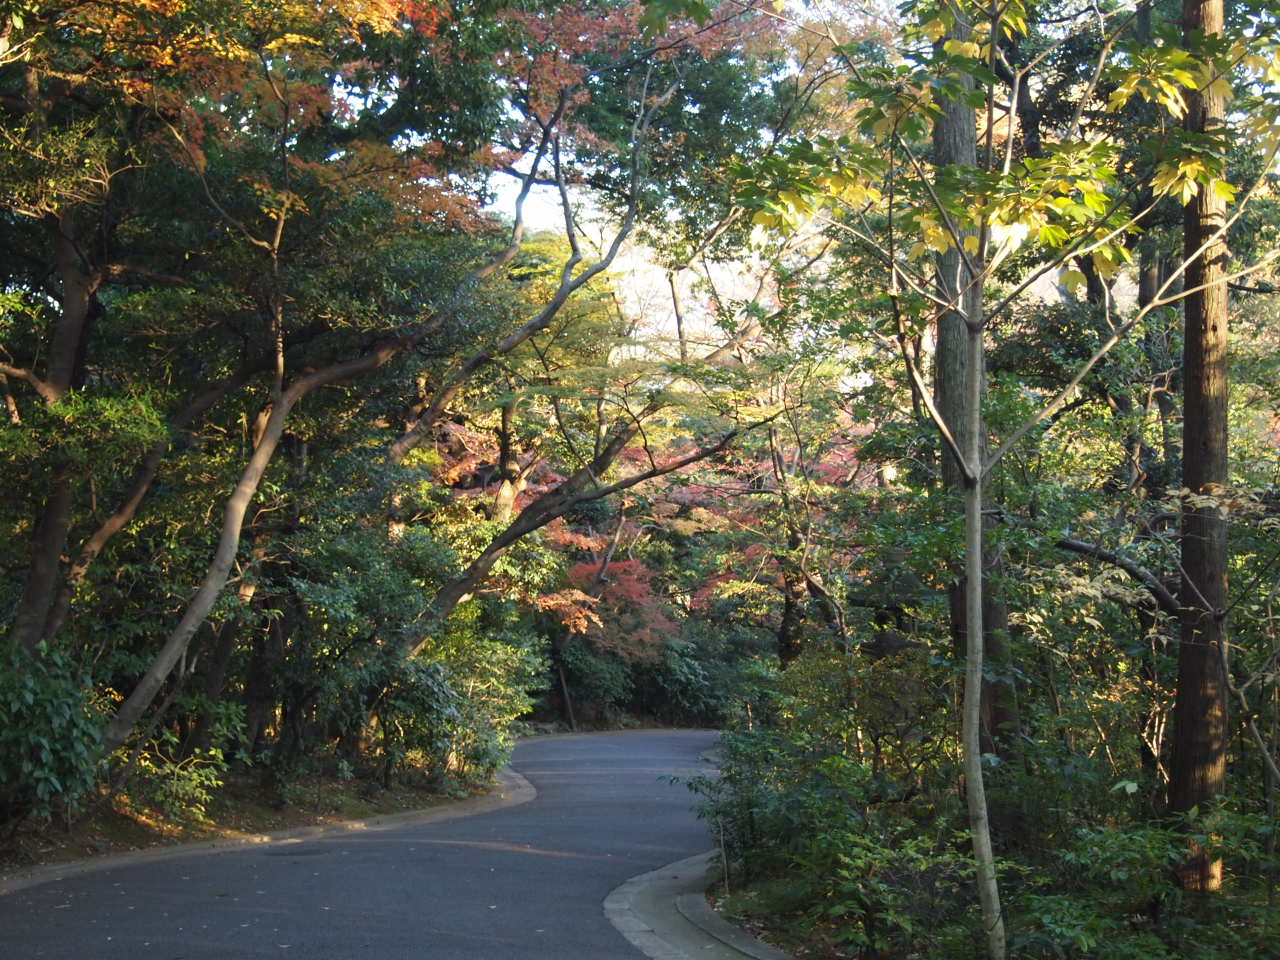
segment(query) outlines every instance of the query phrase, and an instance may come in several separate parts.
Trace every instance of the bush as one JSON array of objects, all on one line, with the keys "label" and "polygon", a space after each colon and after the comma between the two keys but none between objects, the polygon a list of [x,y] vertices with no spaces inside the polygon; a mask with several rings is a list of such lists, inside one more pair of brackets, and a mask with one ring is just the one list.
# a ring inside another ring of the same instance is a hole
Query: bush
[{"label": "bush", "polygon": [[968,907],[972,897],[972,872],[957,807],[950,819],[917,817],[909,793],[857,760],[831,752],[828,744],[805,733],[758,729],[724,736],[720,777],[697,777],[690,785],[701,796],[700,815],[711,822],[730,873],[731,886],[766,876],[786,876],[790,898],[809,913],[812,923],[837,927],[835,939],[869,957],[898,950],[945,950],[971,935]]},{"label": "bush", "polygon": [[547,662],[541,651],[546,644],[545,639],[533,632],[507,628],[490,639],[475,639],[449,654],[445,661],[455,684],[465,695],[460,700],[451,738],[450,771],[464,785],[487,783],[505,763],[514,742],[513,731],[517,718],[527,713],[534,701],[529,692],[544,681]]},{"label": "bush", "polygon": [[596,652],[587,643],[575,638],[565,642],[560,651],[572,695],[588,708],[584,713],[594,712],[608,725],[616,724],[621,718],[624,708],[633,695],[632,665],[611,654]]},{"label": "bush", "polygon": [[[128,794],[133,801],[160,811],[169,819],[177,821],[205,819],[207,806],[223,783],[230,764],[221,745],[243,743],[244,706],[234,702],[221,702],[216,708],[209,741],[216,746],[186,751],[177,733],[167,726],[139,751]],[[127,763],[127,748],[119,754]]]},{"label": "bush", "polygon": [[15,826],[28,816],[47,819],[58,813],[67,817],[95,784],[99,768],[97,757],[102,716],[91,698],[92,685],[73,661],[60,651],[46,651],[34,655],[20,648],[5,653],[0,671],[0,824]]},{"label": "bush", "polygon": [[697,656],[691,645],[681,642],[667,643],[660,659],[653,661],[640,661],[634,664],[633,673],[635,688],[633,707],[640,712],[650,715],[660,722],[676,726],[716,726],[724,717],[726,693],[723,684]]},{"label": "bush", "polygon": [[454,734],[459,716],[459,695],[450,684],[446,669],[441,665],[414,658],[406,661],[394,673],[375,703],[372,711],[377,721],[378,748],[381,754],[383,787],[390,787],[392,775],[410,753],[416,754],[434,780],[441,780],[447,772]]},{"label": "bush", "polygon": [[1022,957],[1046,960],[1064,958],[1096,960],[1159,960],[1194,957],[1204,960],[1228,960],[1265,955],[1265,945],[1278,942],[1280,920],[1275,911],[1226,892],[1216,895],[1213,912],[1193,909],[1179,887],[1169,881],[1184,857],[1187,835],[1223,854],[1229,865],[1263,857],[1263,838],[1271,826],[1262,815],[1244,815],[1225,809],[1185,822],[1135,822],[1078,829],[1058,855],[1053,874],[1030,870],[1025,895],[1013,904],[1020,925],[1011,941]]}]

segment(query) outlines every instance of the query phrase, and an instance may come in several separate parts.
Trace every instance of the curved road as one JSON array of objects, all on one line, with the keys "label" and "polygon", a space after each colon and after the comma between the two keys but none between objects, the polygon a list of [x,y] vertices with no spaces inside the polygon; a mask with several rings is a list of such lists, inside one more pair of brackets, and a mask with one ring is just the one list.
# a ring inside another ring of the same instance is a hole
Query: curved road
[{"label": "curved road", "polygon": [[693,817],[688,789],[664,778],[697,770],[699,755],[713,744],[714,733],[697,731],[640,731],[533,739],[520,744],[511,762],[539,791],[533,802],[452,820],[176,857],[106,869],[0,896],[0,958],[7,960],[248,960],[295,957],[299,960],[638,960],[642,955],[604,919],[602,899],[626,879],[702,851],[710,845],[705,827]]}]

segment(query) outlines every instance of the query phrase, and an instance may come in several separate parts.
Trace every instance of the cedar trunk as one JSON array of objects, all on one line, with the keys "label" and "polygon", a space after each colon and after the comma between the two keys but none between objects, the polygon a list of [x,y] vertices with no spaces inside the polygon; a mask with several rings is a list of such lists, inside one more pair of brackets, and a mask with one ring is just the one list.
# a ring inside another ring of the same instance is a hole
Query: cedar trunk
[{"label": "cedar trunk", "polygon": [[[1204,811],[1225,789],[1225,758],[1228,735],[1224,665],[1226,656],[1227,566],[1228,554],[1226,521],[1213,502],[1187,503],[1183,513],[1181,543],[1182,582],[1180,600],[1183,609],[1174,720],[1174,743],[1169,802],[1174,812]],[[1186,273],[1184,357],[1184,424],[1183,485],[1194,495],[1217,497],[1228,482],[1227,378],[1228,300],[1226,273],[1228,254],[1223,232],[1227,204],[1214,190],[1203,187],[1184,209],[1184,253],[1191,260]],[[1178,873],[1183,888],[1202,895],[1221,888],[1222,862],[1189,838],[1187,859]],[[1187,45],[1197,44],[1196,35],[1220,36],[1224,20],[1224,0],[1183,0],[1184,32]],[[1197,134],[1221,130],[1225,112],[1224,98],[1210,86],[1189,96],[1188,129]]]}]

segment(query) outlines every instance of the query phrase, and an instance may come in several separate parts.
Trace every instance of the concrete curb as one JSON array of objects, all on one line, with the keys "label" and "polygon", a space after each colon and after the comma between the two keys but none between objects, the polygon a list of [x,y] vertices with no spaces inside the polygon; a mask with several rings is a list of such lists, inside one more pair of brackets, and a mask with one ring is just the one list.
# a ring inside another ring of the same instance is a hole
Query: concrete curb
[{"label": "concrete curb", "polygon": [[508,767],[498,773],[496,787],[485,795],[424,809],[328,824],[293,828],[261,834],[252,834],[239,837],[161,847],[14,871],[0,874],[0,895],[58,880],[122,866],[159,861],[190,854],[223,852],[249,846],[287,843],[351,833],[384,830],[424,823],[444,821],[483,813],[528,802],[537,797],[537,791],[523,776]]},{"label": "concrete curb", "polygon": [[755,960],[794,960],[789,955],[758,939],[725,920],[710,907],[703,892],[679,895],[675,904],[679,913],[704,932],[742,954]]},{"label": "concrete curb", "polygon": [[661,907],[664,901],[675,902],[667,897],[677,895],[677,891],[703,883],[709,855],[701,854],[631,878],[612,891],[602,902],[606,918],[634,946],[652,960],[689,960],[688,955],[675,947],[657,929],[665,926],[665,917],[652,915],[655,911],[642,911],[638,909],[640,900],[647,894],[656,892],[656,906]]},{"label": "concrete curb", "polygon": [[706,872],[717,853],[713,850],[629,879],[609,894],[603,902],[605,916],[624,937],[651,960],[738,960],[744,956],[758,960],[793,960],[788,955],[758,940],[716,915],[705,902]]}]

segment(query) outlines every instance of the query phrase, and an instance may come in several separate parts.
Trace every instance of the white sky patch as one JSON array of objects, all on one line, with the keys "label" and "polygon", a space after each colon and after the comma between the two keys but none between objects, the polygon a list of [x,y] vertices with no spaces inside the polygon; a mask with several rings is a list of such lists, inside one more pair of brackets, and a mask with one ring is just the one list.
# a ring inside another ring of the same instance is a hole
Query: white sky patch
[{"label": "white sky patch", "polygon": [[[558,191],[554,187],[534,185],[524,202],[524,218],[527,232],[550,231],[563,231],[564,220]],[[495,172],[490,183],[495,198],[486,209],[509,220],[514,219],[516,201],[520,193],[521,183],[515,176]]]}]

